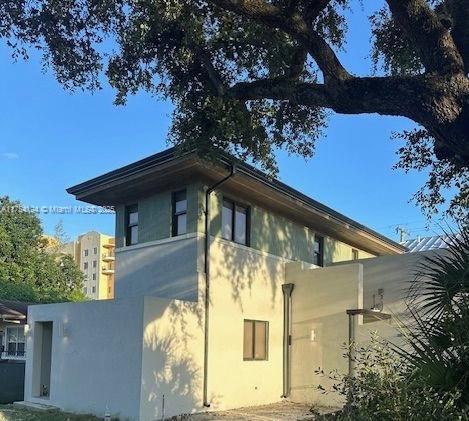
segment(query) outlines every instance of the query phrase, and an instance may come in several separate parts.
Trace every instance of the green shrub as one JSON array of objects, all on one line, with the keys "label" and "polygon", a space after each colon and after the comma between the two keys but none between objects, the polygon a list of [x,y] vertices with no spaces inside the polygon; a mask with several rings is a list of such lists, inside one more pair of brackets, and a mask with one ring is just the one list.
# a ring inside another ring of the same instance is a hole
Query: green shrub
[{"label": "green shrub", "polygon": [[342,411],[334,415],[323,416],[323,419],[346,420],[420,421],[437,420],[447,421],[458,420],[464,421],[469,419],[467,408],[461,408],[458,403],[460,398],[460,392],[457,388],[451,391],[442,392],[427,385],[423,379],[414,375],[414,369],[408,360],[400,356],[395,352],[390,344],[373,336],[369,344],[361,347],[356,347],[353,351],[354,360],[356,365],[356,374],[352,377],[340,375],[336,372],[328,374],[335,381],[332,390],[324,390],[324,393],[337,392],[346,397],[347,403]]}]

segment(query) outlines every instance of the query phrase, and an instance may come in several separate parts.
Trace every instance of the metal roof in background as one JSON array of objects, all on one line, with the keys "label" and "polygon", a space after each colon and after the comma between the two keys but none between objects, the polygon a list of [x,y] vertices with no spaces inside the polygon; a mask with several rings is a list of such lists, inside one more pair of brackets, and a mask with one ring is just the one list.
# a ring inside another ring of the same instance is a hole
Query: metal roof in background
[{"label": "metal roof in background", "polygon": [[[419,237],[415,239],[410,239],[402,242],[401,244],[407,248],[408,248],[408,252],[418,252],[431,250],[448,248],[448,243],[452,242],[455,237],[450,235],[444,236],[435,235],[437,236],[423,237]],[[461,234],[456,234],[456,238],[461,239]]]}]

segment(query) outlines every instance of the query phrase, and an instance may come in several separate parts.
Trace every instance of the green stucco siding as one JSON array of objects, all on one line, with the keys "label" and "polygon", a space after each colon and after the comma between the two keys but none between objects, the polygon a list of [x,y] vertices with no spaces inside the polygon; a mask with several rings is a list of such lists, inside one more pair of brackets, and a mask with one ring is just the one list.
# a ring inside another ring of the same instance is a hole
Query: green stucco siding
[{"label": "green stucco siding", "polygon": [[[314,234],[314,230],[268,210],[239,198],[227,195],[229,199],[248,205],[250,209],[250,247],[265,252],[288,259],[312,262],[312,250]],[[187,233],[193,233],[198,232],[203,233],[205,229],[205,187],[200,181],[187,186],[156,194],[138,201],[139,213],[139,244],[171,237],[171,218],[172,192],[187,188]],[[353,247],[330,237],[325,237],[324,248],[324,261],[325,265],[342,261],[351,260]],[[210,204],[211,219],[210,230],[212,236],[221,237],[221,225],[222,205],[224,194],[221,190],[212,193]],[[125,206],[117,206],[116,211],[116,241],[117,247],[122,247],[125,243]],[[359,258],[373,257],[368,253],[359,249]]]},{"label": "green stucco siding", "polygon": [[143,199],[138,202],[139,216],[139,243],[158,240],[170,237],[171,219],[171,192],[167,192],[159,193],[153,196]]},{"label": "green stucco siding", "polygon": [[[231,195],[226,195],[230,199],[249,205],[251,218],[250,225],[250,247],[265,252],[288,259],[312,262],[314,230],[304,226],[275,213]],[[329,237],[325,237],[324,246],[324,265],[352,259],[352,251],[354,247]],[[221,237],[221,215],[222,203],[224,194],[218,191],[212,193],[210,205],[211,219],[211,236]],[[359,259],[373,256],[359,249]],[[200,213],[199,227],[203,227],[203,213]]]},{"label": "green stucco siding", "polygon": [[[137,201],[139,214],[139,243],[143,243],[171,237],[172,197],[173,191],[178,191],[186,188],[187,192],[187,233],[193,233],[197,231],[197,226],[199,218],[199,193],[201,189],[200,183],[193,184],[169,191],[162,192]],[[116,241],[117,247],[121,247],[125,245],[125,206],[118,206],[116,209]]]}]

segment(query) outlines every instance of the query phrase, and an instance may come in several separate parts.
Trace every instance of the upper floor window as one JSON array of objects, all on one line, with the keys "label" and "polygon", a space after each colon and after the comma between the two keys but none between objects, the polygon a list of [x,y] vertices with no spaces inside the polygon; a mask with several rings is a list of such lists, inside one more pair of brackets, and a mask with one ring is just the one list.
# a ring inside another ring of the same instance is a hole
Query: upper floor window
[{"label": "upper floor window", "polygon": [[267,360],[268,356],[268,322],[264,321],[244,320],[244,329],[243,352],[243,360]]},{"label": "upper floor window", "polygon": [[95,260],[93,260],[93,268],[97,268],[97,261]]},{"label": "upper floor window", "polygon": [[86,270],[88,269],[88,262],[84,262],[83,269]]},{"label": "upper floor window", "polygon": [[352,260],[358,260],[359,258],[359,253],[357,249],[352,249]]},{"label": "upper floor window", "polygon": [[318,266],[324,266],[324,237],[316,235],[314,236],[313,253],[313,264],[314,264]]},{"label": "upper floor window", "polygon": [[248,231],[249,223],[249,208],[230,200],[225,199],[223,200],[222,215],[222,236],[223,238],[240,244],[249,245],[249,235]]},{"label": "upper floor window", "polygon": [[126,212],[126,245],[128,246],[133,245],[138,243],[138,205],[135,204],[127,207]]},{"label": "upper floor window", "polygon": [[176,236],[186,234],[187,230],[187,197],[186,190],[181,190],[183,191],[173,192],[172,209],[172,236]]},{"label": "upper floor window", "polygon": [[88,249],[85,249],[84,252],[84,257],[87,257],[89,252]]},{"label": "upper floor window", "polygon": [[97,253],[97,247],[94,247],[93,252],[96,256]]}]

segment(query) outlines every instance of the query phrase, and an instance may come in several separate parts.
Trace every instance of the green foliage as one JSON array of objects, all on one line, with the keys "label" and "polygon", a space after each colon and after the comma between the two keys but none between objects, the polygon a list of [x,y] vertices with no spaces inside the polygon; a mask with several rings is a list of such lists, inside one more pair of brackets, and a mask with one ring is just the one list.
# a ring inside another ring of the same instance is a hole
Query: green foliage
[{"label": "green foliage", "polygon": [[384,7],[379,10],[370,16],[370,21],[372,29],[372,52],[371,56],[375,72],[381,69],[387,74],[398,75],[409,75],[422,73],[424,69],[418,55],[412,47],[401,28],[394,21],[387,7]]},{"label": "green foliage", "polygon": [[409,420],[416,421],[439,420],[445,421],[456,420],[469,420],[468,412],[458,404],[460,393],[458,389],[441,392],[431,387],[421,378],[414,375],[412,363],[393,352],[389,343],[381,340],[376,336],[372,336],[370,343],[364,346],[355,348],[353,353],[356,366],[356,375],[352,378],[334,373],[330,375],[335,382],[333,389],[347,398],[347,405],[342,411],[334,415],[325,416],[321,419],[333,419],[342,421],[351,420],[370,421],[375,420],[392,421]]},{"label": "green foliage", "polygon": [[62,255],[56,250],[50,250],[44,238],[40,222],[35,214],[24,211],[19,202],[12,201],[7,197],[0,197],[0,298],[4,299],[34,302],[53,302],[82,300],[83,275],[71,257]]},{"label": "green foliage", "polygon": [[[442,206],[446,207],[445,214],[459,221],[469,220],[469,168],[457,167],[448,160],[438,160],[433,152],[433,139],[425,129],[415,129],[393,134],[393,138],[398,141],[405,142],[405,145],[400,147],[397,152],[399,159],[394,168],[409,172],[413,170],[429,172],[427,182],[418,190],[413,199],[419,205],[429,218],[436,214]],[[449,199],[445,196],[448,191],[456,192]]]},{"label": "green foliage", "polygon": [[[370,112],[368,97],[379,96],[373,104],[393,103],[385,91],[367,92],[361,90],[354,94],[338,95],[339,83],[323,83],[332,76],[324,74],[324,63],[319,70],[318,51],[330,48],[331,56],[346,48],[347,28],[346,10],[352,6],[348,0],[312,1],[275,0],[262,3],[231,2],[242,8],[247,3],[251,13],[235,12],[224,2],[208,2],[204,0],[72,0],[64,2],[49,0],[0,0],[0,36],[11,49],[15,58],[27,57],[30,47],[42,54],[44,68],[52,68],[58,81],[68,89],[101,90],[104,74],[116,93],[115,104],[125,105],[128,96],[143,91],[173,103],[174,109],[168,140],[182,150],[197,148],[208,157],[216,150],[223,149],[242,159],[248,158],[268,172],[276,173],[275,151],[280,148],[308,158],[314,155],[316,144],[327,124],[327,109],[348,113]],[[427,160],[421,159],[414,141],[416,137],[404,132],[400,138],[407,143],[399,152],[401,159],[396,167],[406,170],[431,171],[429,180],[414,198],[431,217],[444,203],[443,190],[456,191],[449,206],[451,216],[458,216],[458,208],[467,207],[467,164],[463,171],[458,157],[453,164],[437,158],[433,152],[435,140],[426,131],[418,129],[425,134],[417,146],[425,147]],[[382,8],[370,17],[372,32],[372,59],[375,70],[381,69],[387,74],[410,77],[424,72],[420,53],[386,7]],[[375,112],[409,117],[431,129],[433,134],[452,136],[438,117],[434,127],[424,119],[418,106],[409,111],[403,98],[392,112],[378,108]],[[451,2],[450,21],[458,24],[453,28],[462,52],[465,48],[465,1]],[[267,79],[270,84],[249,99],[232,88]],[[299,15],[309,34],[299,37],[286,28],[296,24]],[[276,9],[273,25],[269,13],[261,18],[252,16],[262,5]],[[320,88],[320,99],[309,103],[301,100],[310,95],[311,83]],[[446,86],[433,95],[429,103],[438,108],[442,91],[453,91]],[[429,0],[428,5],[441,16],[442,2]],[[307,40],[312,34],[322,40],[313,49]],[[362,103],[356,109],[350,104],[362,97]],[[465,113],[452,120],[449,125],[465,118]],[[392,90],[402,90],[397,79]],[[452,106],[450,112],[457,112],[459,106]],[[339,62],[329,58],[329,65]],[[451,100],[447,103],[456,104],[459,100]],[[314,9],[320,6],[311,16],[310,9]]]}]

